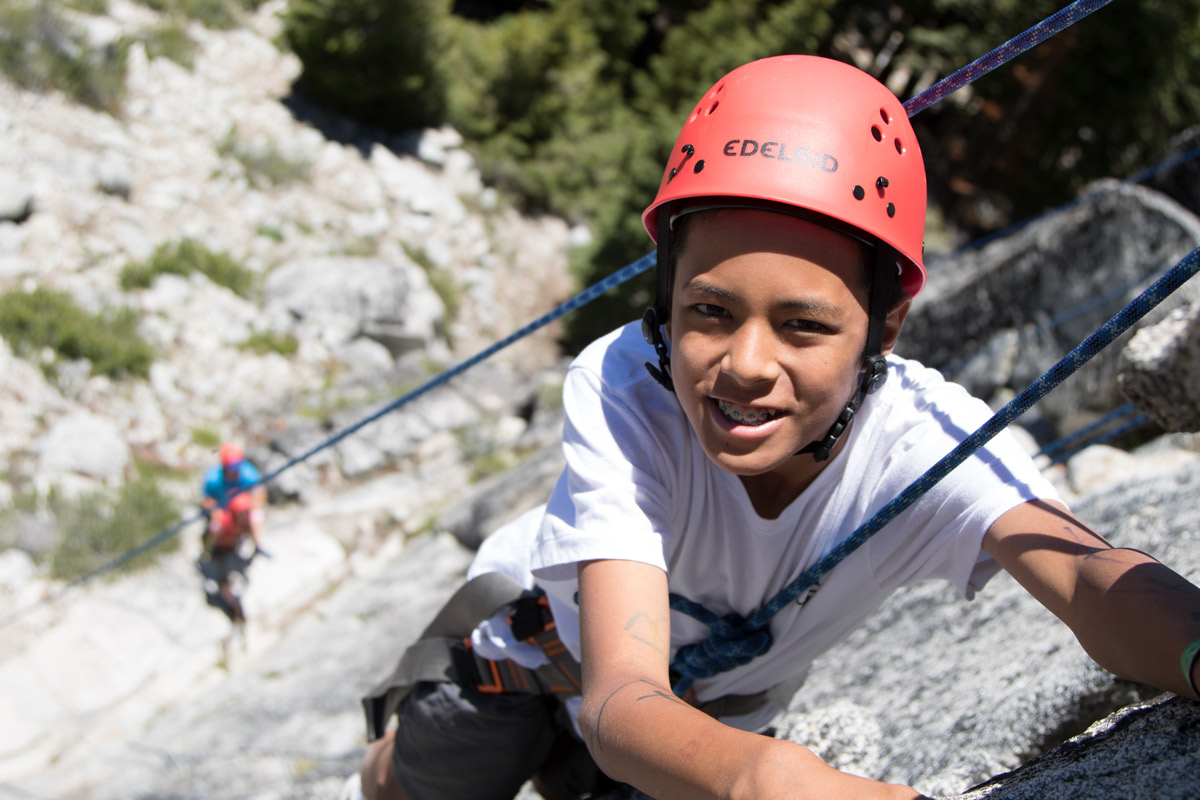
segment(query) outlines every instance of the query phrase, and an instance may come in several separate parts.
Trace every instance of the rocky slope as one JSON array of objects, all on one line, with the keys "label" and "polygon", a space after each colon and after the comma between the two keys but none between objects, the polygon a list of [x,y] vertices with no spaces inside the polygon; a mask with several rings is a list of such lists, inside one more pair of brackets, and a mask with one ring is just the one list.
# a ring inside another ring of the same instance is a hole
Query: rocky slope
[{"label": "rocky slope", "polygon": [[[451,130],[383,137],[306,108],[288,93],[299,65],[271,45],[279,3],[269,3],[233,32],[189,28],[200,47],[192,70],[133,48],[123,113],[116,118],[0,82],[0,289],[63,288],[83,307],[132,306],[159,353],[146,381],[91,377],[87,363],[58,363],[49,379],[39,360],[0,342],[0,500],[32,488],[74,492],[119,484],[139,462],[180,471],[179,496],[194,499],[199,471],[212,460],[211,435],[240,439],[267,470],[303,452],[449,365],[534,318],[570,293],[565,259],[573,234],[561,221],[523,218],[497,201]],[[204,605],[193,566],[197,531],[184,530],[181,549],[134,576],[66,589],[52,582],[17,548],[0,555],[0,798],[226,797],[333,798],[366,744],[358,697],[382,676],[459,580],[475,545],[501,522],[540,501],[560,466],[555,396],[561,372],[549,329],[289,471],[273,484],[266,547],[252,574],[248,647],[221,664],[222,617]],[[964,797],[1134,797],[1151,780],[1160,799],[1194,797],[1200,708],[1188,702],[1134,708],[1013,776],[1004,774],[1148,692],[1100,672],[1059,623],[1003,577],[971,605],[958,602],[941,586],[905,591],[816,667],[780,728],[838,766],[950,796],[997,776]],[[1135,290],[1200,242],[1200,224],[1189,210],[1152,191],[1117,188],[972,255],[931,266],[931,289],[910,317],[910,355],[941,361],[971,358],[962,378],[999,404],[1078,332],[1049,324],[1074,283],[1058,281],[1085,250],[1096,281]],[[1142,429],[1150,443],[1131,452],[1096,445],[1047,470],[1081,514],[1117,543],[1144,548],[1200,581],[1194,495],[1200,472],[1194,439]],[[185,237],[232,255],[261,277],[261,293],[244,298],[198,275],[160,277],[150,288],[123,292],[120,270]],[[1116,351],[1032,424],[1031,450],[1117,404]],[[98,43],[157,20],[144,6],[113,0],[108,18],[82,20]],[[263,333],[296,339],[295,353],[247,351],[246,340]],[[272,183],[256,165],[264,154],[295,167],[300,177]],[[1029,299],[1039,257],[1053,261],[1055,274]],[[1019,308],[1003,320],[979,308]]]},{"label": "rocky slope", "polygon": [[[18,352],[0,337],[0,510],[16,497],[53,490],[68,496],[118,486],[140,467],[153,466],[186,504],[198,498],[200,472],[213,462],[215,440],[238,439],[266,472],[553,307],[572,293],[566,264],[571,232],[560,220],[522,217],[483,186],[473,160],[451,129],[387,137],[306,108],[289,94],[299,63],[272,45],[280,3],[268,3],[231,32],[188,26],[198,48],[190,70],[134,45],[129,55],[126,96],[118,116],[93,111],[57,95],[22,91],[0,77],[0,292],[63,291],[85,311],[131,307],[156,354],[147,379],[96,376],[87,361],[64,361],[51,352]],[[405,536],[428,528],[462,491],[553,437],[558,354],[551,325],[474,369],[470,377],[430,394],[283,474],[273,483],[267,558],[255,570],[250,654],[262,652],[313,603],[372,558],[396,554]],[[204,604],[194,569],[197,529],[184,529],[181,549],[144,574],[110,583],[100,580],[63,592],[30,557],[48,553],[61,533],[43,513],[7,514],[0,535],[0,688],[0,776],[69,758],[71,745],[150,718],[191,686],[214,679],[223,619]],[[240,295],[200,274],[160,276],[146,289],[121,290],[122,271],[185,239],[227,256],[256,276],[257,290]],[[107,17],[74,16],[97,48],[164,19],[143,5],[113,0]],[[292,348],[247,349],[254,340],[292,341]]]}]

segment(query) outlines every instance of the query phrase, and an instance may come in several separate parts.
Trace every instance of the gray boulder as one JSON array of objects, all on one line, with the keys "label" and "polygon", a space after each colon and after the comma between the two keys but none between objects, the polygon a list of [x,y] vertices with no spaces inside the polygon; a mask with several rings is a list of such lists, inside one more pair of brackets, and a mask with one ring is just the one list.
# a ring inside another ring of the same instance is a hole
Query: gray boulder
[{"label": "gray boulder", "polygon": [[395,357],[410,350],[423,348],[439,333],[445,309],[420,268],[411,262],[394,262],[371,258],[326,257],[294,260],[271,272],[264,284],[264,306],[268,312],[282,309],[311,330],[318,331],[329,345],[340,346],[360,336],[366,336],[383,344]]},{"label": "gray boulder", "polygon": [[526,509],[545,502],[565,464],[561,446],[549,446],[538,451],[526,459],[517,467],[487,478],[467,489],[435,522],[435,528],[440,531],[449,531],[463,546],[476,550],[486,537],[517,517]]},{"label": "gray boulder", "polygon": [[[929,265],[929,286],[916,300],[897,351],[939,369],[978,396],[998,404],[1022,390],[1098,328],[1153,281],[1200,244],[1200,219],[1162,194],[1140,187],[1107,181],[1076,203],[1036,220],[1020,230],[983,247],[936,260]],[[1117,388],[1117,358],[1131,331],[1101,353],[1029,412],[1022,423],[1045,437],[1068,431],[1087,419],[1107,412],[1127,402]],[[1151,324],[1200,294],[1200,285],[1187,284],[1147,316],[1142,324]]]},{"label": "gray boulder", "polygon": [[[907,783],[929,793],[952,794],[1009,769],[1086,729],[1096,719],[1158,692],[1116,678],[1094,664],[1064,626],[1008,576],[1001,573],[971,603],[963,603],[949,587],[933,584],[920,585],[899,593],[848,640],[819,660],[793,702],[792,711],[810,712],[847,699],[866,709],[877,719],[881,730],[878,778]],[[1200,580],[1200,516],[1193,501],[1200,484],[1200,466],[1194,459],[1171,475],[1150,477],[1131,471],[1124,480],[1073,504],[1077,514],[1116,545],[1147,551],[1193,581]]]},{"label": "gray boulder", "polygon": [[1161,323],[1140,329],[1121,352],[1118,379],[1120,390],[1163,430],[1175,432],[1200,430],[1200,304],[1194,303],[1184,308],[1177,308]]},{"label": "gray boulder", "polygon": [[131,459],[131,451],[117,427],[111,420],[80,410],[57,421],[34,445],[38,456],[38,471],[51,482],[64,473],[73,473],[109,483],[120,482]]},{"label": "gray boulder", "polygon": [[1128,707],[1098,722],[1084,733],[1014,771],[997,776],[959,796],[959,800],[1043,800],[1096,800],[1103,798],[1170,800],[1194,800],[1200,787],[1200,704],[1170,695],[1165,695],[1148,702]]}]

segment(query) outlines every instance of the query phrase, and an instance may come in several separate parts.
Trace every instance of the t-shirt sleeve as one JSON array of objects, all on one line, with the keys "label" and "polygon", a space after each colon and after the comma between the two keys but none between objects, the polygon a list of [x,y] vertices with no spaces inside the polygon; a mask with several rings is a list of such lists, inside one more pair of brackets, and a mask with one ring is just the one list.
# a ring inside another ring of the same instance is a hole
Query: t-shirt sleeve
[{"label": "t-shirt sleeve", "polygon": [[[897,518],[896,533],[875,536],[871,544],[872,565],[881,584],[894,583],[898,575],[906,574],[903,584],[936,577],[949,581],[968,600],[1001,568],[982,548],[982,539],[995,520],[1016,506],[1034,499],[1059,500],[1058,494],[1010,432],[1004,430],[961,463]],[[992,416],[989,408],[956,385],[947,383],[927,397],[931,405],[922,410],[926,421],[912,428],[889,448],[884,474],[885,497],[897,496]],[[904,464],[904,468],[890,469],[892,464]]]},{"label": "t-shirt sleeve", "polygon": [[531,569],[540,581],[572,580],[579,562],[596,559],[619,559],[639,561],[666,569],[662,538],[669,529],[671,468],[667,441],[672,432],[658,427],[649,420],[642,400],[658,401],[638,395],[636,384],[630,393],[613,386],[592,368],[572,367],[564,385],[564,450],[566,467],[549,500],[537,540]]}]

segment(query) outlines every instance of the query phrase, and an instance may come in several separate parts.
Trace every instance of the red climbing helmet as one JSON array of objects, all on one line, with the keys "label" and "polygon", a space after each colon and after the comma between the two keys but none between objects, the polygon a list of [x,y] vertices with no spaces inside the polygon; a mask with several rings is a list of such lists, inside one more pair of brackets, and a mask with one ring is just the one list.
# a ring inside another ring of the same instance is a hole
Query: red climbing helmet
[{"label": "red climbing helmet", "polygon": [[926,283],[922,255],[926,206],[926,178],[921,151],[905,110],[897,98],[873,77],[850,65],[826,58],[789,55],[757,60],[731,71],[708,91],[688,117],[674,146],[654,201],[641,216],[646,229],[656,241],[658,209],[667,202],[682,211],[699,198],[732,198],[776,202],[812,211],[866,233],[869,240],[882,240],[898,252],[903,290],[915,297]]},{"label": "red climbing helmet", "polygon": [[232,466],[244,460],[245,456],[243,450],[235,443],[229,442],[222,445],[219,450],[220,463],[224,467]]},{"label": "red climbing helmet", "polygon": [[245,514],[253,510],[254,506],[253,499],[249,491],[244,491],[230,499],[229,510],[233,515]]}]

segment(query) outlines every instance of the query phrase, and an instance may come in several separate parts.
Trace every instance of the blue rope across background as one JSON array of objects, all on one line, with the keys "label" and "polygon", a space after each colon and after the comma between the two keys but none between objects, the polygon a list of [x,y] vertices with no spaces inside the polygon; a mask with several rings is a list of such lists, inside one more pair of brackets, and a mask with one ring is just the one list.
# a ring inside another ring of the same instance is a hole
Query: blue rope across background
[{"label": "blue rope across background", "polygon": [[243,491],[265,484],[293,466],[306,460],[355,433],[367,425],[436,388],[445,384],[474,366],[514,343],[603,295],[612,288],[651,268],[655,262],[655,255],[650,253],[605,278],[504,338],[466,359],[362,419],[345,428],[301,454],[292,458]]},{"label": "blue rope across background", "polygon": [[1109,4],[1113,0],[1077,0],[1070,5],[952,74],[903,104],[910,118],[954,92],[1037,45],[1099,9]]}]

